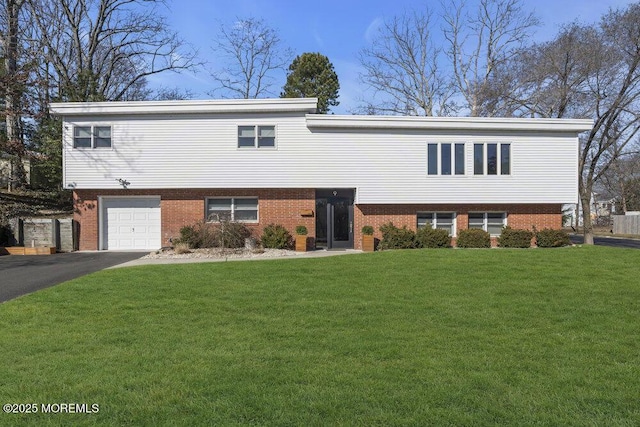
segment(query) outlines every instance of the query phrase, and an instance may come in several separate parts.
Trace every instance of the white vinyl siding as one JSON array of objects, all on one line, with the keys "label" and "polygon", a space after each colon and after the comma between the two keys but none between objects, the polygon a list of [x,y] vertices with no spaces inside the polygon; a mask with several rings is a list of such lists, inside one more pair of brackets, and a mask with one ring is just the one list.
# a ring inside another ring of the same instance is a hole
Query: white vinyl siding
[{"label": "white vinyl siding", "polygon": [[[99,122],[98,116],[68,117],[64,131],[64,184],[66,188],[85,189],[119,189],[118,177],[128,181],[130,190],[164,188],[356,188],[356,203],[394,204],[399,203],[575,203],[577,198],[577,172],[578,140],[574,133],[521,131],[472,131],[448,132],[414,129],[407,131],[391,129],[329,129],[308,127],[305,116],[282,112],[279,116],[246,113],[242,114],[207,114],[108,116],[113,141],[117,141],[110,150],[73,150],[73,127]],[[475,143],[509,143],[511,153],[511,174],[507,176],[473,175],[473,147]],[[428,175],[425,156],[429,144],[449,143],[454,146],[465,140],[464,175]],[[257,126],[275,127],[277,149],[238,149],[239,126]]]}]

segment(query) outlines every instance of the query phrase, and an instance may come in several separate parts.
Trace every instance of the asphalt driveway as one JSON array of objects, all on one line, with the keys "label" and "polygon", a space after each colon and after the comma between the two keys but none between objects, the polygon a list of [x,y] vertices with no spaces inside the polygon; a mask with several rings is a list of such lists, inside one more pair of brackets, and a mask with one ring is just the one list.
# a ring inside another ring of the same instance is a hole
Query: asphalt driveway
[{"label": "asphalt driveway", "polygon": [[112,266],[130,261],[144,256],[147,252],[77,252],[73,253],[65,253],[43,256],[24,256],[10,255],[0,256],[0,303],[42,289]]},{"label": "asphalt driveway", "polygon": [[[629,248],[640,249],[640,240],[636,239],[632,239],[613,237],[608,237],[594,236],[594,244],[596,245],[609,246],[623,248]],[[584,240],[583,235],[573,235],[570,236],[571,241],[576,244],[582,244]]]}]

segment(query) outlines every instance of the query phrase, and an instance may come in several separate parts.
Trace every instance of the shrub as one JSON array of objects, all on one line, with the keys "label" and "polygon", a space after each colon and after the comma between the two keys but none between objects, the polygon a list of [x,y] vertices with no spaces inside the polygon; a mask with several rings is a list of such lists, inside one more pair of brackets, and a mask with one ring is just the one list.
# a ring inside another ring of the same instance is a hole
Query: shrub
[{"label": "shrub", "polygon": [[379,244],[378,248],[381,250],[390,249],[407,249],[416,247],[416,239],[415,232],[406,228],[406,226],[399,228],[395,226],[391,222],[381,226],[380,230],[382,234],[382,239]]},{"label": "shrub", "polygon": [[451,246],[451,238],[448,231],[444,229],[434,229],[428,226],[422,228],[417,231],[416,236],[416,241],[417,247],[422,248],[446,248]]},{"label": "shrub", "polygon": [[374,229],[372,226],[366,225],[367,226],[363,226],[361,231],[363,235],[373,235],[374,233]]},{"label": "shrub", "polygon": [[222,221],[219,223],[214,225],[216,232],[215,236],[220,243],[219,247],[228,248],[244,248],[245,244],[245,239],[251,236],[251,232],[243,223],[228,221]]},{"label": "shrub", "polygon": [[271,224],[264,228],[263,233],[261,240],[262,245],[264,248],[285,249],[289,249],[293,247],[293,241],[292,237],[288,231],[281,225]]},{"label": "shrub", "polygon": [[180,229],[180,237],[174,241],[174,247],[178,244],[186,244],[191,249],[216,247],[229,248],[240,248],[244,247],[245,239],[251,235],[250,231],[244,224],[230,221],[222,221],[218,223],[213,223],[202,221],[193,225],[185,226]]},{"label": "shrub", "polygon": [[535,234],[529,230],[517,229],[513,229],[508,226],[504,227],[500,236],[498,239],[498,243],[500,247],[511,248],[531,248],[531,240]]},{"label": "shrub", "polygon": [[308,233],[306,226],[302,225],[298,225],[295,230],[296,234],[302,236],[306,236]]},{"label": "shrub", "polygon": [[537,246],[542,248],[557,247],[567,246],[571,244],[569,236],[565,231],[561,230],[548,229],[544,229],[536,232],[536,240]]},{"label": "shrub", "polygon": [[467,229],[465,230],[461,230],[458,236],[456,243],[457,247],[464,248],[491,248],[490,234],[482,229]]}]

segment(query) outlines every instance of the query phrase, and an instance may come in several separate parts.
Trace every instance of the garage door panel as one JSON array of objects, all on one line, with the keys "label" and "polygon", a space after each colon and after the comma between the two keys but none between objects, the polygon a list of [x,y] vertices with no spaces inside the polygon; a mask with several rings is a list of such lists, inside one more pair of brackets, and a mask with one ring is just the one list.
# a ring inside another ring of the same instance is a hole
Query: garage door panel
[{"label": "garage door panel", "polygon": [[161,248],[161,223],[160,198],[104,198],[102,202],[103,206],[103,249],[119,250],[132,249],[142,249],[149,250]]}]

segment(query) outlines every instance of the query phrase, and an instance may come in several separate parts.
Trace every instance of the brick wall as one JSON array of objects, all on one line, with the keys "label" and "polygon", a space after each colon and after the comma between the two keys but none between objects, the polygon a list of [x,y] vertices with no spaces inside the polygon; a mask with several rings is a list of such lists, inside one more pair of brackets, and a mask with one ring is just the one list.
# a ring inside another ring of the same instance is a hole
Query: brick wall
[{"label": "brick wall", "polygon": [[259,197],[259,223],[247,225],[255,237],[259,237],[264,227],[272,222],[282,225],[294,235],[296,225],[305,225],[311,238],[315,238],[315,218],[300,216],[302,210],[315,210],[315,189],[176,189],[174,190],[78,190],[74,192],[74,219],[79,222],[79,250],[96,250],[98,246],[98,196],[118,196],[123,197],[156,195],[161,197],[161,209],[162,245],[169,245],[169,239],[178,237],[180,228],[201,221],[205,218],[205,200],[209,197]]},{"label": "brick wall", "polygon": [[[74,192],[75,211],[74,219],[79,222],[79,250],[96,250],[98,246],[98,196],[132,196],[155,195],[161,198],[162,245],[169,245],[169,239],[178,237],[180,228],[185,225],[193,224],[205,218],[205,198],[210,197],[259,197],[259,223],[248,225],[255,237],[259,237],[264,227],[271,223],[283,225],[293,236],[296,225],[305,225],[309,231],[310,243],[315,236],[315,217],[302,217],[301,210],[315,210],[315,189],[176,189],[174,190],[78,190]],[[524,204],[497,204],[441,205],[419,204],[389,205],[381,204],[354,205],[354,247],[361,250],[362,238],[361,230],[364,225],[374,226],[376,239],[382,238],[378,227],[390,221],[399,227],[404,225],[413,230],[417,229],[416,216],[417,211],[430,212],[457,212],[457,230],[468,228],[468,212],[478,212],[493,211],[508,213],[507,224],[514,228],[530,229],[534,226],[539,229],[548,228],[561,229],[562,210],[559,204],[536,205]]]},{"label": "brick wall", "polygon": [[[465,205],[457,204],[453,205],[409,204],[398,205],[376,204],[354,206],[354,240],[355,248],[361,249],[361,230],[364,225],[372,225],[375,231],[374,236],[379,239],[382,237],[379,230],[380,226],[391,221],[397,226],[401,227],[405,225],[410,229],[417,230],[416,212],[457,212],[456,226],[458,231],[468,228],[468,212],[508,212],[507,224],[513,228],[532,230],[533,225],[538,229],[548,228],[557,229],[561,228],[562,214],[561,204],[473,204]],[[491,239],[494,245],[496,243],[495,239]]]}]

